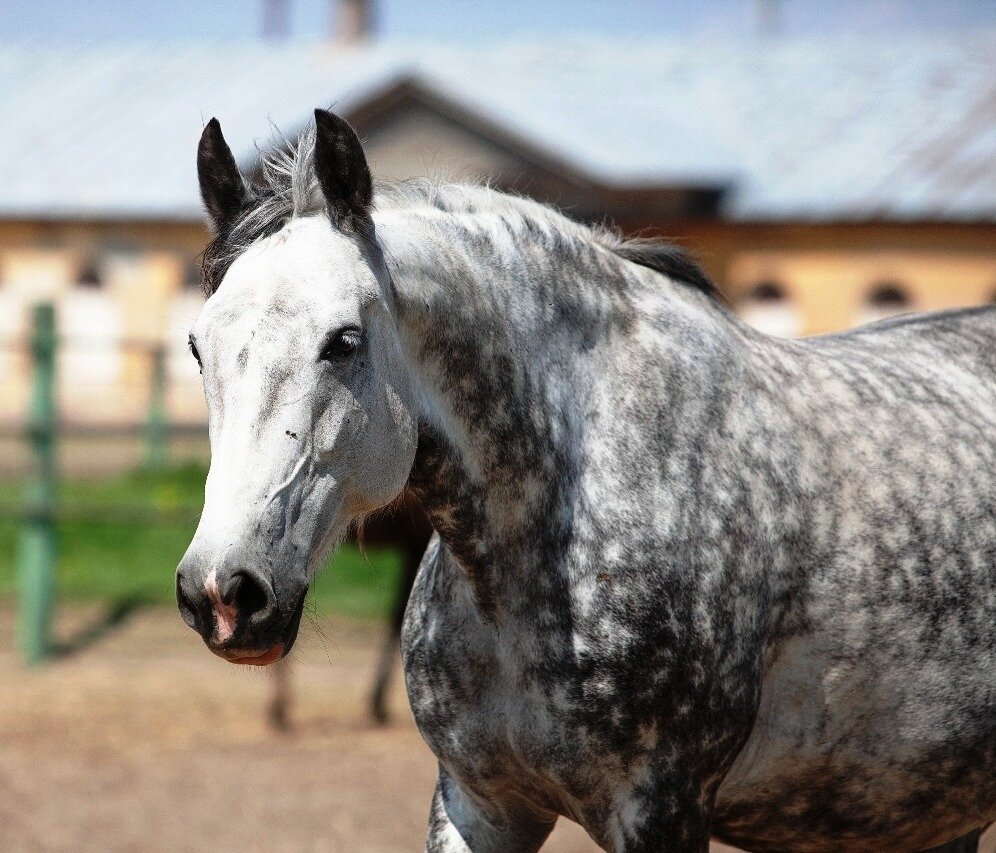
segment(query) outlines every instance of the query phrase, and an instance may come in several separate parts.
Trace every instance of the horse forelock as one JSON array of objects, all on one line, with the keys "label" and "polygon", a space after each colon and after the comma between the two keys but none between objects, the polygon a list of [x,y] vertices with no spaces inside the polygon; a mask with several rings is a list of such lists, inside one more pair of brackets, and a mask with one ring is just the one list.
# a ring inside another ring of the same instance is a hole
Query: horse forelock
[{"label": "horse forelock", "polygon": [[[530,199],[496,190],[485,184],[448,183],[426,178],[413,178],[391,183],[377,183],[374,205],[376,209],[427,209],[454,215],[454,229],[459,232],[458,222],[471,223],[474,217],[489,214],[501,216],[517,244],[535,244],[554,255],[576,255],[596,246],[626,261],[662,274],[675,283],[695,289],[715,298],[718,290],[696,261],[680,247],[663,241],[640,238],[624,238],[618,230],[606,226],[585,224],[569,219],[554,208]],[[232,262],[254,243],[279,231],[291,219],[325,213],[328,208],[314,169],[316,133],[312,125],[293,142],[283,137],[261,155],[260,164],[250,182],[250,191],[244,210],[228,230],[214,234],[202,256],[204,289],[208,298],[216,291]]]},{"label": "horse forelock", "polygon": [[316,132],[312,125],[295,142],[284,138],[261,154],[260,164],[250,181],[250,191],[244,208],[231,227],[212,236],[202,256],[203,283],[206,296],[213,295],[233,261],[254,243],[277,232],[292,218],[315,214],[327,209],[313,166]]}]

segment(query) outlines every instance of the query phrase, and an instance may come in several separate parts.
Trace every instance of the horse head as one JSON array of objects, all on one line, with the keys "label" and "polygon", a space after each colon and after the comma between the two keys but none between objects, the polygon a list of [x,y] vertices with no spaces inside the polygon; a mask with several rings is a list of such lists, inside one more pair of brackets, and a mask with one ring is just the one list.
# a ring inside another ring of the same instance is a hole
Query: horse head
[{"label": "horse head", "polygon": [[215,119],[205,127],[198,150],[199,187],[215,233],[204,262],[210,297],[190,333],[191,352],[200,364],[208,410],[211,456],[203,511],[193,539],[177,570],[176,589],[181,615],[215,653],[235,663],[267,664],[286,654],[295,640],[309,583],[353,521],[393,500],[403,489],[414,461],[417,438],[415,398],[393,313],[389,277],[375,240],[370,212],[373,186],[361,145],[348,123],[322,110],[300,144],[313,146],[313,174],[308,186],[295,186],[293,196],[264,199],[241,173]]}]

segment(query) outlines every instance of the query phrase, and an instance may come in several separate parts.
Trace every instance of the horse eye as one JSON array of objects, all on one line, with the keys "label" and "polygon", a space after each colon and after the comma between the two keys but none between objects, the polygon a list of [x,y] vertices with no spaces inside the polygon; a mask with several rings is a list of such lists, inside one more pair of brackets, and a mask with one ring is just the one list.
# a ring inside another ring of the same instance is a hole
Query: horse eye
[{"label": "horse eye", "polygon": [[334,361],[341,360],[354,354],[359,347],[361,340],[361,333],[359,329],[348,328],[339,331],[332,335],[326,343],[320,355],[320,360],[327,361]]},{"label": "horse eye", "polygon": [[202,364],[201,359],[199,353],[192,336],[188,337],[188,345],[191,353],[197,362],[198,366],[202,368]]}]

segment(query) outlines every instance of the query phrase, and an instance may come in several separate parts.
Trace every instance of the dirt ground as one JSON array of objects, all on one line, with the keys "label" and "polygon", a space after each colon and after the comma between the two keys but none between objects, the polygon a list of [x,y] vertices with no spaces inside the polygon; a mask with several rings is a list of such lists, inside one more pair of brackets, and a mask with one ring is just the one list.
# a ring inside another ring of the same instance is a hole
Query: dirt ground
[{"label": "dirt ground", "polygon": [[[434,760],[414,729],[398,677],[393,698],[394,724],[375,728],[365,718],[365,697],[379,640],[377,625],[343,620],[305,624],[294,656],[292,732],[276,735],[266,725],[265,710],[273,683],[268,671],[233,667],[212,657],[172,611],[156,610],[136,614],[127,625],[80,654],[26,671],[13,654],[12,612],[0,610],[0,850],[201,851],[420,851],[435,769]],[[562,819],[545,850],[572,853],[597,849],[579,828]],[[60,629],[65,632],[88,615],[78,610],[62,614]]]}]

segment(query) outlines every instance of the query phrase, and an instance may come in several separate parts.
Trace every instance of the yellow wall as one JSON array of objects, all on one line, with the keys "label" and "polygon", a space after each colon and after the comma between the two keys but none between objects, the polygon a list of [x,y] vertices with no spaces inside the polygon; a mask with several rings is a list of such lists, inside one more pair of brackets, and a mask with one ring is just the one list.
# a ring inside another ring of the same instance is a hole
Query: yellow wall
[{"label": "yellow wall", "polygon": [[[193,316],[175,317],[179,307],[186,316],[196,313],[184,283],[207,235],[200,226],[165,223],[0,223],[0,309],[5,317],[0,332],[0,421],[18,420],[23,414],[30,379],[27,346],[31,305],[45,300],[55,303],[61,337],[59,399],[61,417],[71,421],[141,422],[147,409],[153,346],[181,336],[180,347],[185,346],[186,328]],[[198,382],[186,372],[170,381],[168,401],[179,420],[203,420],[203,400]],[[77,280],[87,264],[96,264],[104,283],[98,291],[78,287]]]},{"label": "yellow wall", "polygon": [[[191,264],[203,247],[207,232],[199,225],[178,223],[0,222],[0,420],[14,420],[23,414],[27,390],[26,325],[31,303],[46,299],[67,307],[77,291],[75,281],[84,262],[97,259],[104,273],[103,295],[115,305],[125,346],[114,382],[64,384],[60,398],[65,418],[134,422],[143,418],[148,397],[151,343],[165,343],[170,374],[167,405],[176,421],[202,421],[204,413],[200,382],[185,350],[187,329],[199,310],[200,298],[183,285]],[[736,224],[711,221],[674,222],[664,227],[645,222],[623,222],[624,230],[657,235],[681,242],[693,250],[736,308],[757,282],[773,279],[784,289],[798,314],[797,333],[814,334],[847,328],[866,318],[866,298],[877,281],[898,282],[913,300],[910,309],[926,311],[992,301],[996,295],[996,226],[981,224],[922,224],[866,223],[854,225],[780,224]]]},{"label": "yellow wall", "polygon": [[911,299],[908,311],[930,311],[986,303],[996,298],[996,259],[945,253],[841,252],[768,252],[746,253],[732,259],[726,278],[728,295],[735,306],[757,282],[769,280],[779,283],[800,315],[802,334],[816,334],[849,328],[862,322],[868,316],[868,298],[875,285],[882,282],[895,282]]}]

